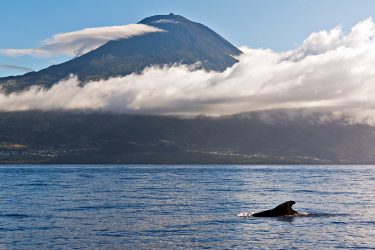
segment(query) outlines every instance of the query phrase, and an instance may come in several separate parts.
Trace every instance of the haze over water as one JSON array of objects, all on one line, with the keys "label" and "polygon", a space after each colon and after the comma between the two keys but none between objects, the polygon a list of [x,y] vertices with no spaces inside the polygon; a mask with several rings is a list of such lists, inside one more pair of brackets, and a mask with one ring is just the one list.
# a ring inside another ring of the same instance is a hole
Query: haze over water
[{"label": "haze over water", "polygon": [[[19,166],[2,165],[0,169],[0,249],[90,248],[168,249],[185,248],[233,248],[292,249],[375,248],[375,166],[175,166],[171,165],[123,166],[102,165],[94,166],[50,166],[29,165]],[[241,212],[254,212],[269,209],[287,200],[295,200],[294,210],[311,213],[311,216],[287,218],[241,218],[236,215]]]}]

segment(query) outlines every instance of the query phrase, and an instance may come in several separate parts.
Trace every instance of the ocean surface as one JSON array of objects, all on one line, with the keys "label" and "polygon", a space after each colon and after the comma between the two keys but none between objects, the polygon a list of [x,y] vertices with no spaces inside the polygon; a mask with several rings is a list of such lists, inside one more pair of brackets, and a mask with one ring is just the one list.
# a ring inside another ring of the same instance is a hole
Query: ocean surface
[{"label": "ocean surface", "polygon": [[[149,165],[140,166],[124,165],[57,166],[49,165],[1,165],[0,170],[0,249],[189,249],[193,248],[238,249],[343,249],[353,248],[375,249],[375,166],[246,166],[224,165],[197,166]],[[288,200],[295,200],[294,210],[310,213],[310,216],[277,218],[237,217],[240,212],[256,212],[269,209]]]}]

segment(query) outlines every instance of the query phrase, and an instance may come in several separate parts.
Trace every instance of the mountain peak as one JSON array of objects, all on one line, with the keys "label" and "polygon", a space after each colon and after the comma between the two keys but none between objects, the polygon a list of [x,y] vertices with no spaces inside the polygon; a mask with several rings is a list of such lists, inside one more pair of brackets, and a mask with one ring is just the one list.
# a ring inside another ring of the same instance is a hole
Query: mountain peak
[{"label": "mountain peak", "polygon": [[170,15],[156,15],[148,17],[144,19],[139,22],[141,24],[145,24],[154,26],[155,24],[162,23],[184,23],[191,22],[191,21],[180,15],[176,15],[172,13],[168,14]]},{"label": "mountain peak", "polygon": [[106,79],[110,77],[114,77],[125,76],[134,73],[139,73],[148,67],[158,65],[162,66],[179,64],[188,65],[199,63],[201,69],[213,71],[223,71],[237,62],[234,57],[240,55],[242,52],[214,31],[202,24],[191,21],[182,16],[171,13],[168,15],[157,15],[145,18],[138,23],[153,26],[165,31],[161,32],[148,33],[138,36],[110,41],[96,49],[62,64],[52,66],[37,72],[32,72],[21,76],[0,78],[0,86],[8,92],[23,90],[33,85],[40,85],[49,87],[72,74],[78,76],[79,80],[84,83],[93,80]]}]

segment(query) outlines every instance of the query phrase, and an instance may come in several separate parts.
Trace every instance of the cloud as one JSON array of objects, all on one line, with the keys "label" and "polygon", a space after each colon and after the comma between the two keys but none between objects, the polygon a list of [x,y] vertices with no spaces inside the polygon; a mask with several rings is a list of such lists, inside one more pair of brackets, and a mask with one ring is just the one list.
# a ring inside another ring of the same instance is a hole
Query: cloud
[{"label": "cloud", "polygon": [[0,68],[14,70],[24,72],[28,72],[33,71],[33,69],[26,67],[19,66],[15,65],[4,64],[0,64]]},{"label": "cloud", "polygon": [[167,23],[178,24],[179,22],[175,20],[169,19],[161,19],[151,22],[154,23]]},{"label": "cloud", "polygon": [[297,50],[287,53],[286,58],[294,60],[302,59],[306,57],[306,56],[324,54],[325,52],[332,51],[340,47],[353,48],[357,48],[373,41],[375,33],[375,25],[371,17],[354,26],[349,34],[345,36],[340,25],[331,30],[327,31],[325,30],[317,32],[312,33],[303,43]]},{"label": "cloud", "polygon": [[141,35],[152,32],[161,32],[164,31],[155,27],[142,24],[128,24],[130,25],[89,28],[72,32],[56,34],[42,42],[42,46],[38,48],[18,49],[1,49],[0,53],[9,56],[15,56],[28,55],[42,57],[61,55],[78,56],[97,48],[107,42],[112,40],[123,39]]},{"label": "cloud", "polygon": [[313,112],[330,112],[332,116],[322,117],[322,121],[343,116],[349,122],[375,125],[375,23],[369,19],[354,26],[349,34],[344,34],[339,27],[329,31],[323,31],[312,34],[297,49],[280,53],[267,49],[240,48],[244,53],[239,58],[240,62],[223,72],[209,72],[202,70],[192,70],[188,66],[175,65],[171,67],[150,67],[140,74],[136,74],[88,83],[81,88],[76,77],[55,84],[51,89],[45,90],[36,86],[27,91],[8,95],[0,94],[0,110],[7,111],[36,109],[45,110],[70,110],[74,109],[95,110],[115,112],[166,115],[170,114],[177,115],[223,115],[262,110],[291,109],[300,109]]}]

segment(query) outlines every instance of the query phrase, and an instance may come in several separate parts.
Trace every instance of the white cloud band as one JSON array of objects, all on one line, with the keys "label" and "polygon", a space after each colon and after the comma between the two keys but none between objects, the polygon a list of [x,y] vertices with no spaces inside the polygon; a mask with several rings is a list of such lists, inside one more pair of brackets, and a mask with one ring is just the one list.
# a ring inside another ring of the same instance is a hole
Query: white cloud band
[{"label": "white cloud band", "polygon": [[9,56],[15,56],[28,55],[40,57],[63,55],[75,56],[83,54],[97,48],[107,42],[113,40],[123,39],[141,35],[153,32],[162,32],[162,30],[152,26],[141,24],[128,24],[130,25],[118,26],[111,26],[105,27],[89,28],[77,31],[65,33],[57,34],[42,42],[42,46],[38,48],[18,49],[1,49],[0,53]]},{"label": "white cloud band", "polygon": [[4,64],[0,64],[0,70],[1,68],[5,69],[18,71],[23,72],[28,72],[33,71],[33,69],[26,67],[14,65]]},{"label": "white cloud band", "polygon": [[315,111],[328,111],[347,116],[350,122],[361,122],[375,125],[375,39],[375,24],[370,18],[356,25],[349,34],[344,35],[340,28],[314,33],[296,50],[279,53],[270,50],[242,48],[244,54],[239,58],[240,62],[222,73],[199,70],[193,71],[184,66],[179,66],[147,69],[140,75],[136,74],[89,83],[81,88],[76,78],[60,82],[48,90],[41,90],[36,87],[22,93],[8,95],[0,94],[0,110],[7,111],[37,109],[45,110],[60,109],[85,109],[133,113],[192,115],[200,114],[219,115],[261,110],[302,108]]}]

